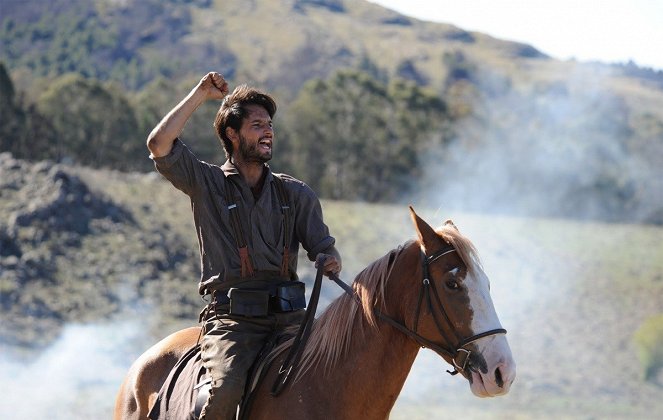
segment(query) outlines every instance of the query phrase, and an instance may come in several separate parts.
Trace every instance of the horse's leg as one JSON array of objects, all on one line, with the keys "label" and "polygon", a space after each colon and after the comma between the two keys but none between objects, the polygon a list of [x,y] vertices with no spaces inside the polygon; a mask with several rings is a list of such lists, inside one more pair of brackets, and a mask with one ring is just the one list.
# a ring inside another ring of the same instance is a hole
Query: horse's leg
[{"label": "horse's leg", "polygon": [[156,399],[158,393],[171,370],[183,354],[196,344],[200,331],[199,327],[192,327],[172,334],[156,344],[140,356],[131,367],[120,388],[116,400],[114,415],[114,420],[139,419],[146,419],[149,412]]},{"label": "horse's leg", "polygon": [[[116,397],[114,413],[114,420],[135,419],[140,418],[139,407],[139,402],[135,394],[133,385],[135,382],[135,376],[132,368],[123,381]],[[145,418],[146,414],[142,417]]]},{"label": "horse's leg", "polygon": [[153,403],[160,388],[159,382],[164,383],[168,372],[176,362],[172,362],[171,358],[163,358],[162,366],[167,370],[165,376],[158,372],[154,371],[155,364],[150,362],[144,363],[144,359],[141,357],[129,372],[120,388],[116,399],[114,420],[142,419],[146,419],[150,408]]}]

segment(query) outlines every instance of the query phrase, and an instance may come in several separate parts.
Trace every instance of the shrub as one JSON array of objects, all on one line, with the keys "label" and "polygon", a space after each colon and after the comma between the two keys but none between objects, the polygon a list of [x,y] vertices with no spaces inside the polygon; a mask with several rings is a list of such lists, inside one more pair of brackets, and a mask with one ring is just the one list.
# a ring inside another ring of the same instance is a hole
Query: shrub
[{"label": "shrub", "polygon": [[635,333],[633,337],[637,352],[643,371],[643,375],[645,380],[649,381],[653,380],[659,370],[663,369],[663,313],[645,320]]}]

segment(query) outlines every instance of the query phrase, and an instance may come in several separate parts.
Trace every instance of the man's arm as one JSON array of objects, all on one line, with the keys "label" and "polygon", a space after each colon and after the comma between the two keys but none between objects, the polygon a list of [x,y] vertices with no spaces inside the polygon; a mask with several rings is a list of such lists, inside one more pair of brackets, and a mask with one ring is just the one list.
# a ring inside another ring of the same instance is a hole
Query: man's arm
[{"label": "man's arm", "polygon": [[228,94],[228,85],[221,74],[214,72],[210,72],[202,78],[186,97],[167,114],[152,131],[148,137],[147,142],[147,146],[154,157],[161,157],[169,154],[175,140],[181,133],[187,121],[199,106],[210,99],[222,99]]},{"label": "man's arm", "polygon": [[333,244],[331,246],[320,253],[316,259],[315,267],[317,268],[318,266],[317,262],[321,255],[327,256],[324,263],[324,275],[328,276],[328,278],[331,273],[337,276],[340,274],[342,267],[342,262],[340,254]]}]

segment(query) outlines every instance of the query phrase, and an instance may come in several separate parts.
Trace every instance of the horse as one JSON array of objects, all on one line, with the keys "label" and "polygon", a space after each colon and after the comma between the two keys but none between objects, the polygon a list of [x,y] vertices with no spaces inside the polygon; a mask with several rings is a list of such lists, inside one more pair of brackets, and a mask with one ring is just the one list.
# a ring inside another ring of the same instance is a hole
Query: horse
[{"label": "horse", "polygon": [[[515,378],[515,365],[506,337],[491,300],[489,280],[484,272],[475,247],[449,219],[436,231],[409,207],[416,232],[416,239],[408,241],[372,263],[357,275],[349,291],[333,301],[315,321],[292,380],[288,382],[278,396],[270,394],[270,388],[278,377],[283,355],[277,357],[253,393],[253,401],[246,419],[387,419],[405,382],[420,348],[426,347],[435,351],[455,369],[449,373],[458,373],[467,380],[472,393],[480,398],[507,395]],[[174,333],[157,343],[138,358],[131,367],[117,395],[114,419],[145,419],[171,369],[182,355],[195,346],[200,334],[200,327],[192,327]]]}]

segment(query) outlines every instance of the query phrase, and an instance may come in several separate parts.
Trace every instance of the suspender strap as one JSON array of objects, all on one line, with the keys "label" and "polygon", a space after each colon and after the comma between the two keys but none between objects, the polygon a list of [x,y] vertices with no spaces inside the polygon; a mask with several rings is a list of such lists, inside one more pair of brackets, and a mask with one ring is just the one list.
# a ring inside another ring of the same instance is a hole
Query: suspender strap
[{"label": "suspender strap", "polygon": [[[224,175],[226,195],[225,197],[227,202],[230,215],[230,219],[238,249],[241,263],[241,276],[244,277],[253,275],[253,268],[249,257],[248,250],[242,231],[237,207],[231,189],[232,187]],[[221,209],[218,207],[217,200],[213,197],[212,201],[220,217],[222,217]],[[212,179],[212,183],[215,189],[216,194],[221,196],[221,193],[217,184]],[[210,189],[210,183],[206,177],[203,177],[209,191]]]},{"label": "suspender strap", "polygon": [[[241,225],[239,209],[234,198],[232,184],[225,176],[225,200],[228,206],[230,221],[240,257],[241,265],[241,277],[254,276],[254,269],[248,251],[248,247]],[[284,240],[283,257],[281,267],[281,275],[284,277],[289,277],[289,254],[291,214],[288,198],[283,180],[274,174],[273,177],[279,203],[284,216]],[[217,194],[221,195],[218,185],[212,181]],[[215,200],[213,201],[219,215],[222,214]],[[205,177],[208,188],[209,190],[209,183]]]},{"label": "suspender strap", "polygon": [[230,181],[226,178],[225,186],[226,196],[226,203],[227,203],[230,216],[230,220],[239,253],[241,265],[241,277],[253,276],[254,270],[249,256],[247,244],[242,230],[239,215],[239,210],[234,198],[232,191],[233,188]]},{"label": "suspender strap", "polygon": [[273,178],[276,189],[279,202],[284,218],[284,234],[283,255],[281,269],[281,275],[284,277],[289,277],[289,251],[290,237],[291,211],[283,180],[279,177],[273,174]]}]

